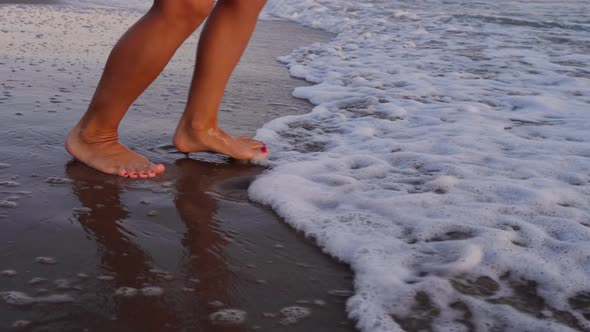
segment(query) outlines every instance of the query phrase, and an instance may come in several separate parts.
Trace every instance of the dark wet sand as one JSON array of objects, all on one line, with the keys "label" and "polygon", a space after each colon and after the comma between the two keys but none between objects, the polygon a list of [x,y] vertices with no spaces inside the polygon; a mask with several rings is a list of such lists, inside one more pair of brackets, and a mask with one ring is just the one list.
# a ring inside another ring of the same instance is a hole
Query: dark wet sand
[{"label": "dark wet sand", "polygon": [[[348,267],[323,254],[313,243],[288,227],[267,208],[249,202],[246,191],[250,181],[264,170],[259,167],[233,163],[217,156],[192,154],[189,158],[175,153],[168,145],[185,101],[197,37],[190,38],[163,74],[130,111],[122,125],[124,143],[168,167],[165,176],[152,180],[127,180],[104,175],[71,160],[61,145],[66,132],[79,119],[97,82],[108,51],[122,31],[137,18],[137,14],[121,11],[76,9],[68,7],[34,6],[0,6],[0,161],[0,272],[0,292],[17,291],[36,297],[59,294],[71,296],[71,302],[14,305],[0,299],[0,330],[68,331],[353,331],[354,323],[346,319],[345,302],[352,287],[352,276]],[[291,97],[292,88],[305,83],[290,78],[285,68],[274,60],[297,46],[328,39],[328,34],[282,21],[262,21],[227,90],[220,114],[223,127],[234,134],[250,134],[273,117],[307,111],[311,105]],[[210,319],[211,313],[227,308],[244,310],[248,316],[242,324],[219,324]],[[311,309],[311,315],[287,326],[280,308],[297,305]],[[145,290],[134,296],[115,295],[123,287]],[[54,257],[55,265],[36,261],[37,257]],[[24,328],[10,327],[20,319]],[[148,294],[156,286],[163,294]]]}]

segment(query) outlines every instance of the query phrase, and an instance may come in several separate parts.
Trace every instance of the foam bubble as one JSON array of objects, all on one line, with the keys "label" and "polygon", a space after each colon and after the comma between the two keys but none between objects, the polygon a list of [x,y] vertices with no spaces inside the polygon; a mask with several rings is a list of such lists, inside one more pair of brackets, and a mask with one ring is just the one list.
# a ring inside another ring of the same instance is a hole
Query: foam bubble
[{"label": "foam bubble", "polygon": [[69,184],[73,183],[73,180],[65,178],[57,177],[53,176],[55,177],[50,177],[45,180],[45,182],[51,184],[56,185],[60,185]]},{"label": "foam bubble", "polygon": [[141,289],[141,294],[145,296],[152,297],[156,297],[161,296],[165,293],[164,292],[163,288],[154,286],[149,286]]},{"label": "foam bubble", "polygon": [[224,306],[224,303],[218,300],[213,300],[215,301],[211,301],[207,304],[211,307],[216,308],[220,308]]},{"label": "foam bubble", "polygon": [[105,281],[111,281],[115,279],[114,276],[108,275],[100,275],[96,277],[98,280]]},{"label": "foam bubble", "polygon": [[330,290],[329,289],[328,294],[339,297],[348,297],[352,295],[354,293],[350,290]]},{"label": "foam bubble", "polygon": [[2,270],[4,271],[0,271],[0,276],[7,277],[12,277],[17,275],[17,271],[15,270]]},{"label": "foam bubble", "polygon": [[13,187],[21,186],[20,185],[20,183],[13,181],[0,181],[0,186]]},{"label": "foam bubble", "polygon": [[14,208],[18,207],[18,203],[14,201],[13,201],[4,200],[0,201],[0,207],[9,208]]},{"label": "foam bubble", "polygon": [[223,309],[213,313],[209,317],[209,319],[217,323],[223,324],[236,325],[241,324],[246,321],[247,314],[245,311],[237,309]]},{"label": "foam bubble", "polygon": [[284,325],[288,325],[295,324],[301,320],[311,315],[311,309],[305,307],[299,306],[292,306],[281,309],[280,312],[284,318],[279,322]]},{"label": "foam bubble", "polygon": [[32,323],[31,321],[25,320],[17,320],[19,321],[15,321],[12,325],[12,327],[16,329],[20,329],[25,328],[31,325]]},{"label": "foam bubble", "polygon": [[54,285],[58,288],[56,289],[65,290],[70,289],[73,287],[71,283],[68,279],[57,279],[54,281]]},{"label": "foam bubble", "polygon": [[130,287],[120,287],[115,291],[115,295],[117,296],[126,297],[132,297],[137,295],[139,291],[138,289]]},{"label": "foam bubble", "polygon": [[35,258],[35,261],[40,264],[49,265],[53,265],[57,264],[57,260],[53,257],[48,257],[40,256]]},{"label": "foam bubble", "polygon": [[92,212],[92,209],[88,207],[76,207],[78,208],[73,208],[72,211],[76,214],[88,214]]},{"label": "foam bubble", "polygon": [[38,285],[47,282],[47,279],[45,278],[37,277],[33,277],[28,283],[32,285]]},{"label": "foam bubble", "polygon": [[75,299],[71,296],[67,294],[53,294],[43,297],[39,297],[35,298],[35,301],[39,303],[54,303],[56,304],[73,302],[74,300]]},{"label": "foam bubble", "polygon": [[8,291],[6,292],[0,292],[0,298],[8,304],[10,305],[19,306],[23,306],[30,305],[36,302],[35,298],[31,297],[24,293],[15,291]]},{"label": "foam bubble", "polygon": [[321,299],[315,299],[314,301],[313,299],[313,304],[320,306],[324,306],[326,305],[326,301],[325,301]]},{"label": "foam bubble", "polygon": [[0,298],[8,304],[15,306],[26,306],[31,305],[37,303],[62,303],[73,302],[74,300],[70,295],[62,294],[54,294],[46,296],[38,297],[34,297],[30,296],[25,293],[16,291],[8,291],[4,292],[0,292]]}]

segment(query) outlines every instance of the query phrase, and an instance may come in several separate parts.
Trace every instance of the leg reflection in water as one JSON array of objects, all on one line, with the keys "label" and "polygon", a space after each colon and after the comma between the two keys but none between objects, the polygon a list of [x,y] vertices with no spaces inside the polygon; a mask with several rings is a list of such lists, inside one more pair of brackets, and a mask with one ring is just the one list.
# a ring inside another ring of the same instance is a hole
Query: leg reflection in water
[{"label": "leg reflection in water", "polygon": [[[240,301],[239,276],[230,270],[229,259],[226,255],[227,245],[232,242],[230,231],[224,229],[217,215],[218,207],[218,201],[212,197],[213,185],[227,179],[249,176],[259,173],[260,169],[250,165],[221,163],[217,164],[187,158],[176,161],[180,175],[176,182],[176,191],[175,204],[178,212],[187,230],[182,239],[183,246],[186,251],[184,258],[184,267],[186,276],[198,276],[200,282],[195,285],[198,298],[208,304],[202,317],[207,317],[216,310],[214,303],[223,303],[224,307],[239,307]],[[226,326],[215,324],[209,318],[200,322],[206,331],[241,331],[235,326]]]},{"label": "leg reflection in water", "polygon": [[[125,224],[130,218],[131,212],[120,202],[123,191],[117,179],[96,178],[96,173],[80,163],[74,162],[67,165],[67,176],[73,180],[73,191],[85,209],[75,215],[82,228],[97,242],[99,267],[97,274],[104,274],[113,277],[113,281],[96,283],[96,296],[92,301],[101,301],[100,305],[96,303],[89,304],[87,310],[96,310],[100,312],[84,313],[83,317],[102,317],[102,322],[85,322],[91,325],[100,324],[101,330],[118,331],[246,331],[245,326],[221,324],[210,320],[210,315],[219,309],[217,304],[222,302],[225,309],[239,304],[240,290],[236,289],[237,278],[230,269],[224,252],[231,239],[216,217],[218,203],[210,194],[212,184],[224,179],[257,173],[258,169],[245,165],[214,164],[191,159],[183,159],[176,162],[180,173],[175,183],[176,192],[174,202],[182,223],[187,231],[178,235],[183,251],[179,271],[172,271],[170,281],[154,270],[154,259],[137,243],[137,239]],[[141,289],[146,287],[162,287],[165,293],[160,298],[141,295]],[[114,295],[124,287],[138,289],[138,295],[128,297]],[[171,248],[157,248],[156,250],[167,251]]]},{"label": "leg reflection in water", "polygon": [[138,291],[147,285],[154,285],[158,282],[157,277],[152,272],[152,262],[150,256],[131,240],[132,234],[125,229],[125,221],[129,216],[129,212],[120,200],[122,189],[116,181],[106,181],[96,178],[87,167],[77,162],[72,162],[67,165],[66,171],[69,178],[73,180],[73,191],[85,209],[75,217],[83,228],[97,243],[100,265],[97,272],[113,278],[112,282],[103,282],[98,284],[96,289],[97,297],[104,300],[100,307],[101,315],[109,315],[108,320],[98,324],[105,324],[103,331],[174,331],[170,323],[175,321],[175,315],[171,307],[161,299],[141,296],[116,296],[117,291],[125,287],[137,289]]}]

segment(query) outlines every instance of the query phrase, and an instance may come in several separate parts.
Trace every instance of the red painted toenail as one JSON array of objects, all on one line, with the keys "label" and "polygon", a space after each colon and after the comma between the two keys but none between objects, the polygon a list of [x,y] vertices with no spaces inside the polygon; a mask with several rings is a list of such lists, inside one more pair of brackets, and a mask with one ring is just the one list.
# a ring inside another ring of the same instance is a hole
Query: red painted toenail
[{"label": "red painted toenail", "polygon": [[123,176],[127,176],[128,174],[129,173],[125,172],[124,171]]},{"label": "red painted toenail", "polygon": [[267,148],[266,147],[262,147],[261,150],[264,154],[265,153],[267,152]]}]

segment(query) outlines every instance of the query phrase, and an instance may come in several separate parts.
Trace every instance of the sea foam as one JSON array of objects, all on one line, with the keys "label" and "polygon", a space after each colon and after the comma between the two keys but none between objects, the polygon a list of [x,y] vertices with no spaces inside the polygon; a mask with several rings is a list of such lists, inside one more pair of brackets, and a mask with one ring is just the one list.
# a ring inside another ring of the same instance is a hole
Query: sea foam
[{"label": "sea foam", "polygon": [[590,236],[590,71],[590,22],[579,14],[590,10],[590,1],[574,1],[567,7],[546,2],[484,1],[473,2],[412,1],[271,0],[266,8],[276,15],[335,33],[333,41],[305,46],[278,60],[288,65],[291,75],[316,84],[295,89],[293,95],[316,104],[311,113],[274,119],[256,134],[271,147],[270,170],[253,182],[248,192],[253,200],[269,205],[295,227],[314,239],[326,252],[349,264],[355,273],[355,292],[348,302],[349,313],[362,331],[439,330],[565,331],[590,329],[588,310]]}]

